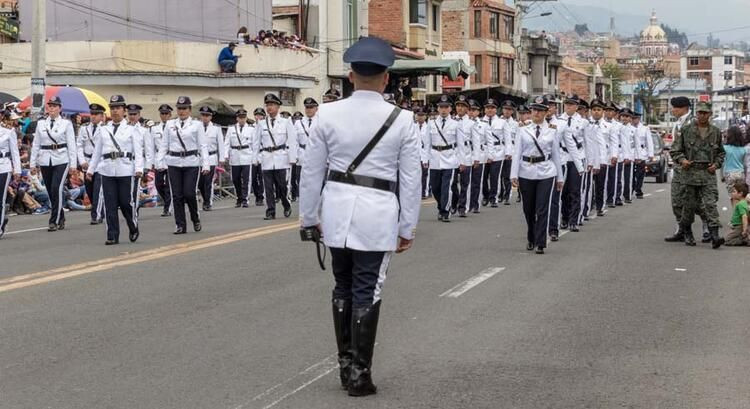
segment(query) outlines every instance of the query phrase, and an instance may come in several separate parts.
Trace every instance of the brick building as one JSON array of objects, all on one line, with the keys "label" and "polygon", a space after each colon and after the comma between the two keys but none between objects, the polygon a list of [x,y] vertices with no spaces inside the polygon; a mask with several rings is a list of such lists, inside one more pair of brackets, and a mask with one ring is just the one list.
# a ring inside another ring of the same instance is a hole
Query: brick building
[{"label": "brick building", "polygon": [[583,99],[588,101],[592,99],[590,91],[590,87],[592,79],[591,75],[587,73],[571,67],[561,66],[558,72],[558,84],[560,92],[566,95],[570,95],[574,94]]}]

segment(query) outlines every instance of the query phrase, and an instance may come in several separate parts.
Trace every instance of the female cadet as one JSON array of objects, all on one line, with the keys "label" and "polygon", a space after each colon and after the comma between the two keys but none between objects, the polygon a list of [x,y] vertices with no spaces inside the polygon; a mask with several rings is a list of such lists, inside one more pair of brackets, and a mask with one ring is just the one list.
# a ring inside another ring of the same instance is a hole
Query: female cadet
[{"label": "female cadet", "polygon": [[546,97],[537,97],[531,106],[532,112],[532,123],[521,128],[518,135],[512,161],[511,176],[513,186],[519,188],[522,198],[524,212],[527,224],[527,250],[532,250],[536,247],[536,254],[543,254],[546,246],[551,190],[556,187],[558,191],[562,191],[564,180],[560,159],[559,148],[560,142],[555,128],[549,125],[545,119],[548,109]]},{"label": "female cadet", "polygon": [[8,221],[6,201],[7,199],[8,186],[12,178],[20,176],[21,170],[21,165],[16,134],[13,130],[0,126],[0,188],[2,188],[0,206],[0,239],[4,234],[7,227]]},{"label": "female cadet", "polygon": [[95,136],[97,143],[86,175],[89,180],[93,179],[94,170],[101,175],[104,198],[107,233],[106,245],[119,244],[119,220],[117,210],[119,208],[129,228],[129,241],[134,242],[139,238],[137,203],[133,195],[133,191],[141,176],[144,166],[144,157],[141,153],[143,149],[143,140],[142,133],[133,126],[124,121],[125,111],[125,99],[120,95],[113,95],[109,104],[112,121],[106,125],[100,126]]}]

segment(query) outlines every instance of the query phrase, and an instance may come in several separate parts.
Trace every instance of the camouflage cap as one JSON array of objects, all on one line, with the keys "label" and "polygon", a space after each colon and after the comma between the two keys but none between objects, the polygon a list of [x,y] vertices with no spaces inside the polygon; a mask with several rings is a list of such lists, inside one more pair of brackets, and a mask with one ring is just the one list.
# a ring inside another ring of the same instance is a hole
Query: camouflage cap
[{"label": "camouflage cap", "polygon": [[709,113],[713,112],[712,110],[712,106],[710,103],[706,102],[699,102],[696,106],[696,112],[709,112]]}]

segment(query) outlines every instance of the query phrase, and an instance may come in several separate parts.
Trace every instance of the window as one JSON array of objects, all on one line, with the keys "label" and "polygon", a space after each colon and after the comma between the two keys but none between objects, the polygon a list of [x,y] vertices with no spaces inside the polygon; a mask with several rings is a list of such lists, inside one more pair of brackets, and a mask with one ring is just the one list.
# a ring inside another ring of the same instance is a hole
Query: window
[{"label": "window", "polygon": [[494,39],[499,39],[499,13],[494,12],[490,12],[489,17],[489,25],[490,37]]},{"label": "window", "polygon": [[410,0],[410,23],[417,24],[427,25],[427,0]]},{"label": "window", "polygon": [[434,4],[432,6],[432,21],[433,29],[434,33],[439,31],[440,17],[440,8],[438,5]]},{"label": "window", "polygon": [[482,37],[481,28],[481,22],[482,14],[481,10],[475,10],[474,13],[474,38],[478,38]]},{"label": "window", "polygon": [[731,56],[724,56],[724,64],[727,65],[732,65],[733,63],[733,57]]},{"label": "window", "polygon": [[491,77],[490,79],[490,83],[499,83],[500,75],[500,57],[490,56],[490,73]]},{"label": "window", "polygon": [[514,32],[514,21],[512,16],[503,15],[504,29],[504,35],[503,39],[510,40],[513,38]]},{"label": "window", "polygon": [[482,55],[475,55],[474,59],[475,71],[476,69],[474,80],[477,83],[481,83],[483,82],[482,75],[483,64]]},{"label": "window", "polygon": [[724,80],[732,80],[733,76],[733,72],[731,71],[725,71],[724,74]]},{"label": "window", "polygon": [[503,69],[504,67],[503,76],[503,83],[509,85],[513,85],[514,75],[514,59],[504,58],[503,61]]},{"label": "window", "polygon": [[349,46],[356,42],[359,36],[358,26],[357,19],[357,11],[356,0],[345,0],[344,21],[344,31],[345,37]]},{"label": "window", "polygon": [[695,57],[690,57],[689,60],[689,65],[691,66],[695,66],[699,65],[699,58]]}]

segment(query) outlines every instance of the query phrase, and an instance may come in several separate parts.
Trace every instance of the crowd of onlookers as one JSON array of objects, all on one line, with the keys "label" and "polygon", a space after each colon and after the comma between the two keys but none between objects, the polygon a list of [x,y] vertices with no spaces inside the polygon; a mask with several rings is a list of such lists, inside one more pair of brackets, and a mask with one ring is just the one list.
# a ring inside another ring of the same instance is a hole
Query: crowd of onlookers
[{"label": "crowd of onlookers", "polygon": [[306,47],[305,43],[296,35],[287,35],[286,33],[275,30],[261,30],[255,35],[249,33],[247,28],[243,26],[237,31],[237,42],[259,46],[260,45],[273,47],[297,49],[302,49]]},{"label": "crowd of onlookers", "polygon": [[725,159],[722,171],[722,180],[725,184],[733,207],[730,224],[732,228],[726,237],[726,245],[747,245],[750,238],[750,231],[748,227],[748,185],[750,185],[750,126],[741,125],[739,126],[731,126],[725,133],[724,143]]}]

